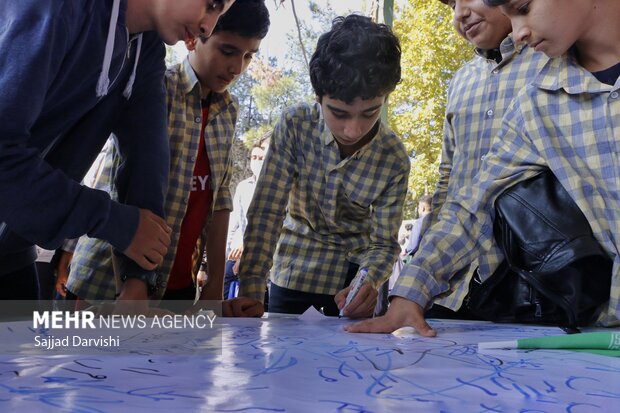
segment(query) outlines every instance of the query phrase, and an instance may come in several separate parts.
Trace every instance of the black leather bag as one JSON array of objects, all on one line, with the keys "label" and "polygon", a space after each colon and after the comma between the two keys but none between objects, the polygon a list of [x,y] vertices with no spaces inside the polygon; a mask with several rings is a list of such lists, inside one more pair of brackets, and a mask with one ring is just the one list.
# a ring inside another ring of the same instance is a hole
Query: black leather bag
[{"label": "black leather bag", "polygon": [[484,319],[499,322],[550,324],[571,327],[591,324],[602,304],[608,302],[611,282],[612,261],[595,239],[586,218],[551,171],[547,170],[508,189],[497,198],[495,206],[494,236],[506,259],[490,278],[481,283],[477,276],[471,281],[469,294],[466,300],[468,308],[476,315]]}]

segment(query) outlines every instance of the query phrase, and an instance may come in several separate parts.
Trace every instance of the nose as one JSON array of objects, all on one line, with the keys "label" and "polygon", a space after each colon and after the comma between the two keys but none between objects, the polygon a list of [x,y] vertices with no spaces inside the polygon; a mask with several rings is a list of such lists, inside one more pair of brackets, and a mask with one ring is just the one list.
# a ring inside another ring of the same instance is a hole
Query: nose
[{"label": "nose", "polygon": [[530,37],[531,33],[529,29],[517,18],[511,18],[511,23],[513,31],[513,37],[517,43],[522,43],[527,42]]},{"label": "nose", "polygon": [[356,119],[352,119],[345,123],[343,133],[347,138],[353,140],[361,137],[362,131],[362,126],[360,121]]},{"label": "nose", "polygon": [[462,22],[465,18],[469,16],[471,12],[469,8],[466,4],[461,4],[465,2],[462,2],[458,0],[457,0],[454,5],[454,21],[457,22]]},{"label": "nose", "polygon": [[200,22],[200,31],[201,37],[210,37],[219,17],[221,15],[217,13],[207,13]]},{"label": "nose", "polygon": [[230,73],[236,76],[240,75],[243,71],[245,62],[244,61],[243,55],[241,55],[231,60],[230,64],[228,69]]}]

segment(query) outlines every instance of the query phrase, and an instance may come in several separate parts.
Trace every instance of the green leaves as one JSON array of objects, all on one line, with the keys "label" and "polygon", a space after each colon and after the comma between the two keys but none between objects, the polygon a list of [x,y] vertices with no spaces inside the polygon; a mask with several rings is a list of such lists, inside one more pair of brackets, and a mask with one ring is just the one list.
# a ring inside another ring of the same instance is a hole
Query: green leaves
[{"label": "green leaves", "polygon": [[[415,206],[415,200],[426,192],[433,194],[437,178],[441,148],[445,102],[449,81],[460,66],[473,57],[473,47],[458,35],[452,25],[453,10],[438,0],[409,0],[402,9],[398,11],[394,24],[394,30],[401,40],[402,56],[402,82],[390,96],[389,105],[389,124],[401,137],[410,153],[414,154],[409,182],[409,198],[407,204]],[[405,218],[414,217],[414,209],[406,208]]]}]

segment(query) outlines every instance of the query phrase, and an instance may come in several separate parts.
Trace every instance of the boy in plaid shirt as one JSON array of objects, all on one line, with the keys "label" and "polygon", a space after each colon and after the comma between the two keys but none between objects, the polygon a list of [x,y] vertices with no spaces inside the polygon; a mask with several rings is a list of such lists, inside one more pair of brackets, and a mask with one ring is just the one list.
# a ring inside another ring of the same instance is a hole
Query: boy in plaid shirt
[{"label": "boy in plaid shirt", "polygon": [[485,0],[486,4],[496,6],[511,20],[515,41],[522,42],[552,58],[530,84],[521,90],[505,114],[502,126],[472,186],[462,190],[453,199],[457,212],[454,216],[441,215],[440,220],[425,237],[420,248],[424,253],[413,258],[411,271],[399,280],[399,288],[385,317],[349,327],[350,332],[384,332],[411,325],[422,335],[431,336],[437,334],[425,321],[423,310],[433,297],[446,290],[448,276],[455,270],[497,247],[493,238],[494,201],[504,189],[534,176],[544,170],[551,170],[587,218],[595,237],[614,260],[609,302],[602,308],[596,321],[598,325],[613,326],[620,324],[620,229],[618,148],[620,101],[620,26],[616,25],[620,14],[620,3],[614,0],[531,0],[527,1]]}]

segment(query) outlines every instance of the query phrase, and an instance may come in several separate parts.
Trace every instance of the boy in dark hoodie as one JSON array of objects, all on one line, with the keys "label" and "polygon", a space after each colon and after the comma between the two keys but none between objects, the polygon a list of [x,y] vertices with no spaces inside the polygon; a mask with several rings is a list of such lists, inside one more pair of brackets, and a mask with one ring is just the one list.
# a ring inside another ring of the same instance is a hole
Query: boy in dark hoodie
[{"label": "boy in dark hoodie", "polygon": [[[165,50],[162,41],[172,44],[187,37],[208,36],[219,17],[235,0],[68,0],[61,2],[46,0],[22,0],[4,3],[0,23],[0,125],[0,280],[4,284],[0,299],[37,298],[34,243],[50,249],[57,248],[63,240],[84,234],[109,241],[119,254],[121,271],[126,275],[125,298],[131,298],[132,291],[145,291],[153,278],[153,270],[161,261],[170,242],[170,230],[163,219],[163,204],[168,178],[168,146],[166,132],[166,112],[163,82]],[[117,183],[120,203],[112,201],[108,194],[78,184],[111,132],[117,135],[123,160]]]}]

